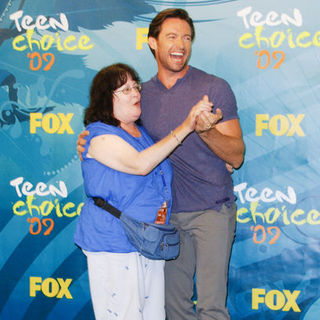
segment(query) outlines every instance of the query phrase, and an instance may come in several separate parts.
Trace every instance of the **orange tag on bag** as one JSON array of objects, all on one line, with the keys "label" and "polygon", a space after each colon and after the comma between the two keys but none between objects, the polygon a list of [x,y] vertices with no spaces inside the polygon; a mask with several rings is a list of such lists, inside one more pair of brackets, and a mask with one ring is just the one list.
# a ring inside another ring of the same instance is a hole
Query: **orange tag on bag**
[{"label": "orange tag on bag", "polygon": [[158,211],[156,219],[155,224],[165,224],[166,220],[167,210],[167,202],[163,202],[163,203],[159,210]]}]

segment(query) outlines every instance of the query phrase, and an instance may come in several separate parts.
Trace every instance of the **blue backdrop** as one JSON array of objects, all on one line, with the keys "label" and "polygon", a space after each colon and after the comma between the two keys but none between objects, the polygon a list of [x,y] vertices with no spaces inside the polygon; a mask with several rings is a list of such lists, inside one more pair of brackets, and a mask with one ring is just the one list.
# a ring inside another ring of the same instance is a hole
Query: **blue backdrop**
[{"label": "blue backdrop", "polygon": [[169,1],[151,0],[56,0],[50,1],[32,0],[1,0],[0,5],[0,134],[1,139],[0,168],[1,199],[0,208],[0,319],[93,319],[88,283],[86,262],[81,252],[73,243],[73,232],[84,198],[80,165],[75,146],[78,134],[83,130],[83,111],[88,103],[88,89],[93,76],[101,67],[117,62],[129,63],[137,70],[143,80],[147,80],[156,73],[156,65],[145,40],[150,20],[162,9],[180,6],[189,12],[195,23],[196,35],[190,64],[226,79],[230,84],[236,95],[246,148],[245,164],[233,174],[238,207],[236,240],[233,248],[230,267],[228,305],[232,319],[295,319],[318,320],[320,312],[320,215],[319,211],[320,145],[318,138],[320,134],[320,51],[319,2],[315,0],[250,1],[246,0]]}]

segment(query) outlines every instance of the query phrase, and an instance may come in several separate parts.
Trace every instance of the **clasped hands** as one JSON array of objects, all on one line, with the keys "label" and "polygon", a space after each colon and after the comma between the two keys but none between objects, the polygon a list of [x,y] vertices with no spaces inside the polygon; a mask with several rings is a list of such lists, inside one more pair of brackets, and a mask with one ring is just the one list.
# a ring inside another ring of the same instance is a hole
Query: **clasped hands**
[{"label": "clasped hands", "polygon": [[[222,119],[223,115],[221,109],[217,108],[216,107],[215,113],[204,111],[199,114],[196,120],[196,122],[195,131],[198,133],[202,133],[209,130]],[[205,102],[209,102],[209,98],[206,94],[203,98],[204,103]]]},{"label": "clasped hands", "polygon": [[[214,125],[218,123],[223,117],[223,115],[221,109],[217,108],[216,107],[216,112],[215,114],[211,112],[206,111],[202,111],[198,116],[196,119],[196,123],[195,130],[198,134],[208,131],[214,127]],[[231,164],[225,163],[227,170],[231,173],[233,173],[233,168]],[[203,98],[204,103],[205,102],[209,102],[208,96],[206,94]]]}]

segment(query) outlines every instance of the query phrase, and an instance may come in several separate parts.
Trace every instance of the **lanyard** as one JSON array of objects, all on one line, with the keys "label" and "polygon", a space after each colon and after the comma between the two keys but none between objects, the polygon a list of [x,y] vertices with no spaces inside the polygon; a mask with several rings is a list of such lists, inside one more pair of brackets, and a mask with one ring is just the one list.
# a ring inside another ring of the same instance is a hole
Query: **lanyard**
[{"label": "lanyard", "polygon": [[166,198],[167,206],[168,206],[170,201],[170,197],[168,188],[164,177],[164,173],[161,167],[161,165],[159,165],[159,173],[162,179],[163,185],[163,186],[167,199]]}]

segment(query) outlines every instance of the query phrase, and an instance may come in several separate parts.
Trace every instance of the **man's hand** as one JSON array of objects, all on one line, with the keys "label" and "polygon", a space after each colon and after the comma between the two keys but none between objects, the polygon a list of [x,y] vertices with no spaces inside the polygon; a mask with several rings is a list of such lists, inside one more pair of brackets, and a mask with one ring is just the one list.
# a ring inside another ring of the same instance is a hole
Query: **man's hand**
[{"label": "man's hand", "polygon": [[195,129],[197,133],[201,133],[209,130],[214,127],[215,123],[216,124],[222,119],[223,115],[221,109],[217,108],[215,114],[210,112],[203,112],[198,116]]},{"label": "man's hand", "polygon": [[86,151],[84,147],[87,141],[86,141],[85,137],[89,135],[89,131],[85,130],[79,134],[77,142],[77,150],[79,157],[81,161],[83,160],[82,156],[82,152]]}]

